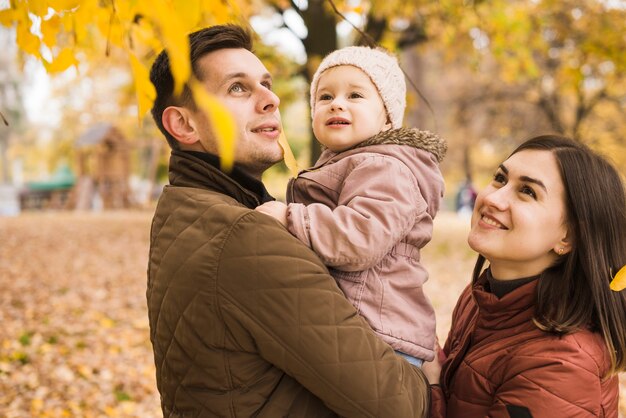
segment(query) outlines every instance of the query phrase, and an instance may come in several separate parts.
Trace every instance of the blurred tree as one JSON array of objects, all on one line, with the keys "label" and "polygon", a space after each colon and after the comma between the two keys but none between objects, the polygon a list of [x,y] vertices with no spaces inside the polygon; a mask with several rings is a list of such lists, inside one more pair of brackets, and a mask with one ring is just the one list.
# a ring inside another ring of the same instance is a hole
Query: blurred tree
[{"label": "blurred tree", "polygon": [[[418,10],[429,5],[429,1],[404,2],[397,0],[270,0],[266,1],[246,0],[217,2],[208,0],[183,0],[153,1],[147,0],[108,2],[93,0],[11,0],[8,8],[0,11],[0,23],[16,29],[18,46],[23,51],[41,60],[50,73],[61,72],[81,61],[87,61],[102,53],[98,46],[99,39],[106,39],[105,51],[108,56],[114,46],[127,52],[134,78],[140,119],[150,107],[155,93],[148,79],[147,64],[163,46],[172,57],[173,71],[179,90],[186,81],[190,85],[197,100],[214,119],[217,132],[223,140],[223,158],[231,163],[234,130],[231,120],[218,103],[205,93],[190,76],[186,33],[203,26],[231,21],[246,22],[250,16],[268,7],[282,15],[295,11],[310,30],[301,40],[309,60],[301,73],[308,81],[320,59],[338,46],[337,26],[347,13],[368,35],[348,42],[368,43],[379,42],[392,50],[398,45],[405,48],[426,38]],[[314,159],[319,150],[316,143],[312,157]]]},{"label": "blurred tree", "polygon": [[[303,45],[307,60],[300,73],[309,84],[320,61],[326,55],[339,47],[352,44],[367,45],[373,46],[379,44],[393,51],[405,49],[427,40],[425,25],[427,19],[424,15],[436,16],[437,10],[432,8],[432,2],[422,0],[410,2],[398,0],[373,0],[369,1],[353,0],[271,0],[267,3],[283,17],[281,27],[290,29]],[[301,19],[301,23],[306,27],[306,33],[302,34],[290,26],[294,12]],[[310,164],[316,160],[320,152],[319,144],[314,140],[310,140]],[[354,29],[343,39],[339,39],[339,24],[350,26]]]},{"label": "blurred tree", "polygon": [[[51,74],[105,55],[110,56],[114,47],[123,51],[132,70],[140,120],[150,107],[154,92],[148,80],[148,66],[157,51],[165,47],[175,64],[173,70],[179,89],[186,81],[190,84],[197,99],[216,122],[216,129],[224,142],[225,160],[232,159],[233,127],[222,107],[204,92],[190,76],[186,33],[200,27],[223,22],[248,22],[251,16],[270,12],[280,20],[279,26],[292,30],[303,46],[307,61],[297,71],[294,66],[275,65],[272,71],[301,74],[307,82],[323,55],[340,46],[375,42],[407,57],[424,55],[427,47],[445,57],[431,78],[409,71],[409,82],[419,75],[418,96],[435,82],[446,82],[443,70],[453,65],[458,75],[466,78],[444,93],[452,95],[453,125],[463,129],[458,149],[464,150],[460,163],[468,174],[471,170],[470,150],[477,140],[486,139],[492,144],[503,144],[531,130],[553,130],[590,142],[610,140],[600,132],[608,130],[617,134],[610,136],[615,146],[624,146],[614,137],[624,131],[624,34],[625,8],[600,0],[544,0],[523,2],[470,0],[463,3],[450,0],[433,1],[369,0],[159,0],[111,1],[89,0],[11,0],[7,8],[0,10],[0,23],[16,29],[16,42],[20,49],[42,61]],[[419,126],[427,125],[423,110],[431,106],[423,99],[427,106],[420,106]],[[320,148],[313,142],[310,158],[314,160]],[[295,18],[300,19],[303,32],[292,26]],[[437,117],[446,116],[450,109],[438,110]],[[417,100],[410,97],[413,106]]]},{"label": "blurred tree", "polygon": [[11,169],[7,155],[9,147],[9,141],[12,135],[17,135],[22,129],[23,125],[24,111],[22,93],[23,78],[20,74],[16,65],[11,59],[11,53],[14,53],[12,34],[6,30],[0,27],[0,44],[7,45],[4,53],[0,55],[0,112],[2,112],[0,116],[0,183],[7,183],[11,182]]},{"label": "blurred tree", "polygon": [[602,148],[626,147],[623,136],[626,132],[626,56],[625,7],[598,0],[575,1],[547,0],[528,2],[512,2],[504,0],[474,1],[466,11],[452,7],[448,9],[449,22],[453,23],[443,35],[448,56],[453,65],[473,69],[464,85],[459,86],[453,104],[456,110],[456,124],[470,129],[464,137],[471,141],[486,137],[497,147],[505,147],[509,152],[511,143],[540,132],[557,132]]},{"label": "blurred tree", "polygon": [[[181,92],[185,83],[189,86],[197,103],[212,119],[215,132],[221,140],[221,150],[224,166],[231,166],[233,157],[234,125],[232,117],[219,102],[209,95],[192,76],[190,67],[187,33],[204,26],[239,19],[245,16],[245,11],[236,4],[206,0],[182,0],[156,1],[146,0],[124,1],[76,0],[11,0],[6,8],[0,10],[0,23],[8,27],[15,28],[17,45],[22,52],[27,53],[41,61],[49,73],[58,73],[103,53],[109,55],[114,47],[126,52],[135,83],[139,120],[143,118],[151,106],[155,93],[148,76],[147,63],[154,58],[155,53],[165,48],[170,56],[177,92]],[[99,49],[102,39],[106,41],[105,50]]]}]

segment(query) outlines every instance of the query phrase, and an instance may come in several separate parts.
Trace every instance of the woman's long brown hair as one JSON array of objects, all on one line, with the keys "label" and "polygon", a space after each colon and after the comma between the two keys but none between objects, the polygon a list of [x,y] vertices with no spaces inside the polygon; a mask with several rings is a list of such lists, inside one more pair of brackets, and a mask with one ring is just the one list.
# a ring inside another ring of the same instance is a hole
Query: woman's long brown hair
[{"label": "woman's long brown hair", "polygon": [[[511,155],[524,150],[545,150],[553,153],[558,164],[565,191],[566,220],[573,249],[567,254],[560,257],[557,263],[543,272],[537,286],[537,302],[534,321],[539,328],[550,333],[562,335],[589,327],[603,336],[612,364],[609,375],[626,370],[626,291],[616,292],[608,287],[613,275],[626,263],[626,200],[624,186],[616,169],[605,159],[584,145],[558,135],[545,135],[533,138],[520,145]],[[485,260],[483,256],[479,256],[474,269],[473,280],[476,281],[483,268]]]}]

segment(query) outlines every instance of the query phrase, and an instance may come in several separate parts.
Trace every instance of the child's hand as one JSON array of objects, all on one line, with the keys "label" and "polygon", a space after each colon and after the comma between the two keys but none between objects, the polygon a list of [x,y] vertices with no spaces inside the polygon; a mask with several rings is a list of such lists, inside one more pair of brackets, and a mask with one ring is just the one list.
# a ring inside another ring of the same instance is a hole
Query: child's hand
[{"label": "child's hand", "polygon": [[254,209],[265,214],[273,217],[279,221],[282,225],[286,227],[287,223],[287,205],[281,202],[275,201],[271,201],[263,204],[259,206]]}]

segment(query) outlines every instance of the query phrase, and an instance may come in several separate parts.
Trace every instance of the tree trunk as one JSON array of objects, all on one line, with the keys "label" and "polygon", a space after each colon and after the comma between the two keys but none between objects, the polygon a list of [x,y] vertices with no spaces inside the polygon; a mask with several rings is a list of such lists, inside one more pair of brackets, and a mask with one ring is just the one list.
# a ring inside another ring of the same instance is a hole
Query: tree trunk
[{"label": "tree trunk", "polygon": [[8,143],[8,129],[5,127],[0,127],[0,164],[2,167],[1,173],[0,184],[7,184],[11,181],[10,176],[9,162],[7,157]]},{"label": "tree trunk", "polygon": [[[304,47],[308,58],[306,75],[308,84],[310,83],[313,75],[322,58],[337,48],[336,18],[333,13],[324,6],[325,0],[309,0],[307,9],[301,11],[302,18],[309,29],[308,35],[303,41]],[[318,159],[321,152],[319,144],[313,135],[312,128],[309,126],[310,138],[310,166]]]}]

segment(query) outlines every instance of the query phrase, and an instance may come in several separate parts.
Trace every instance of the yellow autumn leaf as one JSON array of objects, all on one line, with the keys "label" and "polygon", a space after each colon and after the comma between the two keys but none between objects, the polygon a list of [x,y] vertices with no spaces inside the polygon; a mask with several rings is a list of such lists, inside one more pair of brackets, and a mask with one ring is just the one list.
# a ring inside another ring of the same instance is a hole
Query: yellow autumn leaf
[{"label": "yellow autumn leaf", "polygon": [[217,2],[209,0],[205,0],[205,4],[204,6],[206,10],[211,10],[211,14],[213,19],[211,23],[217,24],[221,24],[229,22],[229,17],[231,13],[238,13],[238,10],[229,10],[232,8],[237,6],[237,2],[228,2],[232,4],[227,6],[227,5],[221,2]]},{"label": "yellow autumn leaf", "polygon": [[106,318],[101,318],[99,321],[99,323],[102,328],[108,329],[112,328],[115,324],[115,323],[112,319],[108,318],[104,317]]},{"label": "yellow autumn leaf", "polygon": [[73,33],[76,44],[83,44],[88,37],[88,28],[99,20],[101,15],[105,14],[108,18],[110,15],[107,9],[99,7],[96,0],[81,1],[80,6],[72,13],[67,13],[63,14],[64,25],[68,31]]},{"label": "yellow autumn leaf", "polygon": [[200,9],[200,0],[172,0],[172,4],[176,12],[184,26],[185,33],[188,33],[195,29],[199,21],[199,17],[201,16]]},{"label": "yellow autumn leaf", "polygon": [[117,16],[121,22],[129,22],[133,20],[135,16],[137,11],[135,2],[129,1],[119,1],[115,3],[115,8]]},{"label": "yellow autumn leaf", "polygon": [[191,78],[190,50],[187,32],[185,30],[175,9],[173,9],[171,4],[161,1],[155,1],[139,0],[138,5],[138,11],[144,15],[150,18],[157,29],[160,33],[165,48],[169,57],[172,73],[175,83],[174,90],[174,94],[178,95],[182,93],[185,83]]},{"label": "yellow autumn leaf", "polygon": [[43,400],[39,398],[35,398],[31,400],[31,412],[37,412],[42,410],[43,404]]},{"label": "yellow autumn leaf", "polygon": [[194,100],[210,121],[215,135],[217,139],[221,164],[221,168],[227,172],[231,171],[234,163],[235,145],[236,147],[236,124],[232,115],[220,102],[208,93],[200,83],[195,80],[191,80],[189,84],[193,94]]},{"label": "yellow autumn leaf", "polygon": [[140,19],[131,26],[131,35],[135,49],[140,45],[150,48],[153,51],[157,53],[163,49],[163,45],[156,35],[151,23],[145,19]]},{"label": "yellow autumn leaf", "polygon": [[106,39],[108,46],[113,45],[124,48],[124,29],[122,26],[116,9],[112,7],[100,7],[97,14],[97,25],[100,32]]},{"label": "yellow autumn leaf", "polygon": [[23,19],[18,22],[17,30],[16,34],[17,34],[16,40],[19,47],[24,51],[28,53],[37,57],[40,57],[40,46],[41,42],[39,38],[31,33],[29,29],[30,29],[31,20],[27,16]]},{"label": "yellow autumn leaf", "polygon": [[138,120],[140,124],[146,114],[151,108],[156,97],[156,92],[154,87],[149,78],[149,71],[133,54],[129,54],[134,81],[138,107]]},{"label": "yellow autumn leaf", "polygon": [[48,0],[47,2],[49,6],[53,8],[54,10],[59,11],[70,10],[76,8],[82,2],[79,0]]},{"label": "yellow autumn leaf", "polygon": [[626,266],[623,266],[617,273],[613,279],[610,284],[610,288],[614,291],[620,291],[625,289],[626,287]]},{"label": "yellow autumn leaf", "polygon": [[61,26],[61,18],[56,14],[51,16],[48,20],[43,20],[41,23],[41,30],[43,41],[43,43],[49,47],[56,45],[56,37],[60,30]]},{"label": "yellow autumn leaf", "polygon": [[178,95],[182,93],[183,87],[185,83],[191,77],[191,65],[189,59],[189,50],[188,39],[186,36],[182,37],[176,36],[166,36],[164,40],[165,47],[170,58],[171,67],[175,82],[174,90],[174,94]]},{"label": "yellow autumn leaf", "polygon": [[46,1],[44,0],[29,0],[27,3],[28,8],[28,12],[40,17],[47,15],[48,10],[48,6]]},{"label": "yellow autumn leaf", "polygon": [[56,57],[52,62],[48,62],[44,60],[44,65],[48,73],[52,74],[53,73],[61,72],[67,70],[70,66],[75,65],[78,63],[71,48],[64,48]]},{"label": "yellow autumn leaf", "polygon": [[108,417],[115,417],[119,416],[119,415],[116,410],[112,407],[107,405],[104,409],[105,415]]},{"label": "yellow autumn leaf", "polygon": [[365,12],[364,11],[363,5],[359,4],[359,5],[354,6],[351,11],[352,12],[357,14],[361,14]]},{"label": "yellow autumn leaf", "polygon": [[283,150],[285,156],[283,156],[285,164],[293,177],[297,177],[300,170],[299,169],[297,161],[294,155],[283,131],[282,131],[279,137],[279,144]]},{"label": "yellow autumn leaf", "polygon": [[17,19],[17,11],[13,9],[3,9],[5,10],[0,10],[0,22],[3,26],[10,27],[14,24]]}]

